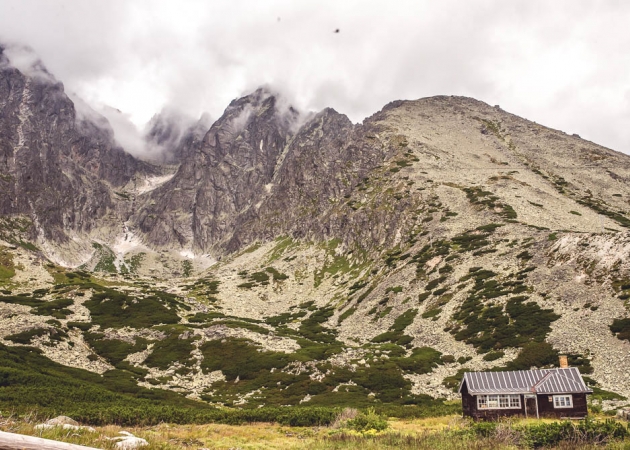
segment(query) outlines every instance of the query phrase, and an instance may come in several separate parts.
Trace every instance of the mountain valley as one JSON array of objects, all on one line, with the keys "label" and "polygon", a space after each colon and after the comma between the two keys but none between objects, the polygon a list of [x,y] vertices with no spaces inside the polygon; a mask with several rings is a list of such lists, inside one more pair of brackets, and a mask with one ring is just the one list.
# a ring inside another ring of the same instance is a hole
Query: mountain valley
[{"label": "mountain valley", "polygon": [[[24,74],[0,51],[0,352],[14,365],[5,371],[15,392],[0,394],[0,405],[11,404],[19,394],[25,407],[62,408],[39,400],[22,380],[31,375],[50,383],[68,376],[131,400],[244,408],[295,406],[453,407],[462,371],[556,366],[559,354],[567,354],[594,390],[593,400],[609,410],[628,403],[630,392],[630,156],[543,126],[472,98],[445,96],[393,102],[358,125],[333,109],[307,114],[298,111],[268,87],[232,101],[220,118],[211,124],[204,118],[177,132],[157,118],[146,140],[167,147],[168,157],[140,160],[125,152],[105,118],[76,105],[44,68]],[[76,399],[78,414],[95,414],[88,404]]]}]

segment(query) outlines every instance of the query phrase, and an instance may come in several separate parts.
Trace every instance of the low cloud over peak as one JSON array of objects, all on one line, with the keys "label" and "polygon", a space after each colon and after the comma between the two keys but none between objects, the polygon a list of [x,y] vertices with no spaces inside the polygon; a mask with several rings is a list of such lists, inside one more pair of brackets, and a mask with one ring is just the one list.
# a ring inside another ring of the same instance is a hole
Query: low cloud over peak
[{"label": "low cloud over peak", "polygon": [[178,2],[140,0],[131,2],[121,0],[99,3],[70,0],[47,2],[32,0],[4,0],[0,5],[0,38],[32,46],[52,73],[96,110],[106,104],[120,110],[140,130],[167,104],[192,117],[199,117],[205,111],[218,118],[231,100],[264,84],[277,85],[298,111],[318,111],[330,106],[359,122],[392,100],[418,98],[442,94],[471,96],[546,125],[582,136],[621,151],[630,152],[630,88],[628,84],[630,35],[626,30],[630,17],[630,4],[618,2],[593,3],[585,0],[559,0],[551,3],[543,0],[482,0],[475,2],[414,0],[363,2],[358,1],[303,3],[286,0],[230,2],[193,0]]}]

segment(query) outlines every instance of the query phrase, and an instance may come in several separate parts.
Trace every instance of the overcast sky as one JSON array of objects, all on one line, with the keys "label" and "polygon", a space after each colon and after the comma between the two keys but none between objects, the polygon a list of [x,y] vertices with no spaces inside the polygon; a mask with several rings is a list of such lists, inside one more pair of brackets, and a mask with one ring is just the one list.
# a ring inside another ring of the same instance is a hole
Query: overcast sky
[{"label": "overcast sky", "polygon": [[446,94],[470,96],[542,124],[574,134],[630,154],[630,4],[623,0],[414,0],[410,1],[298,0],[167,0],[0,0],[0,40],[30,45],[59,80],[91,105],[108,105],[123,111],[140,128],[163,106],[175,107],[197,118],[205,110],[217,119],[231,100],[265,83],[282,91],[301,110],[319,110],[329,105],[358,123],[391,101]]}]

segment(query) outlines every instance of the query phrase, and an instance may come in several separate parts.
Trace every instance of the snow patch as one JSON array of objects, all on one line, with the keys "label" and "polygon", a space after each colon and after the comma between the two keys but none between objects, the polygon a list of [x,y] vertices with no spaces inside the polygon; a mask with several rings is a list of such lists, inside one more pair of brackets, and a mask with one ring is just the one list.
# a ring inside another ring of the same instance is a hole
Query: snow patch
[{"label": "snow patch", "polygon": [[137,236],[124,224],[123,229],[123,235],[118,237],[115,242],[111,247],[114,252],[118,255],[123,255],[127,253],[140,247],[147,249],[142,243],[139,237]]}]

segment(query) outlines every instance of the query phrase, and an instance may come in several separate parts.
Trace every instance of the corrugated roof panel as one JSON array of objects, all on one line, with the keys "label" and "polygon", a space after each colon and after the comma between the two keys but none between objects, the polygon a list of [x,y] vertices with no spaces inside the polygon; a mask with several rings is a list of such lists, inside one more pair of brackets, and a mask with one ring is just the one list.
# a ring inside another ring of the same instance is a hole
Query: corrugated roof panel
[{"label": "corrugated roof panel", "polygon": [[468,372],[464,374],[464,379],[471,394],[482,393],[522,393],[529,392],[534,388],[537,393],[565,393],[592,392],[585,384],[577,368],[570,368],[496,372]]}]

